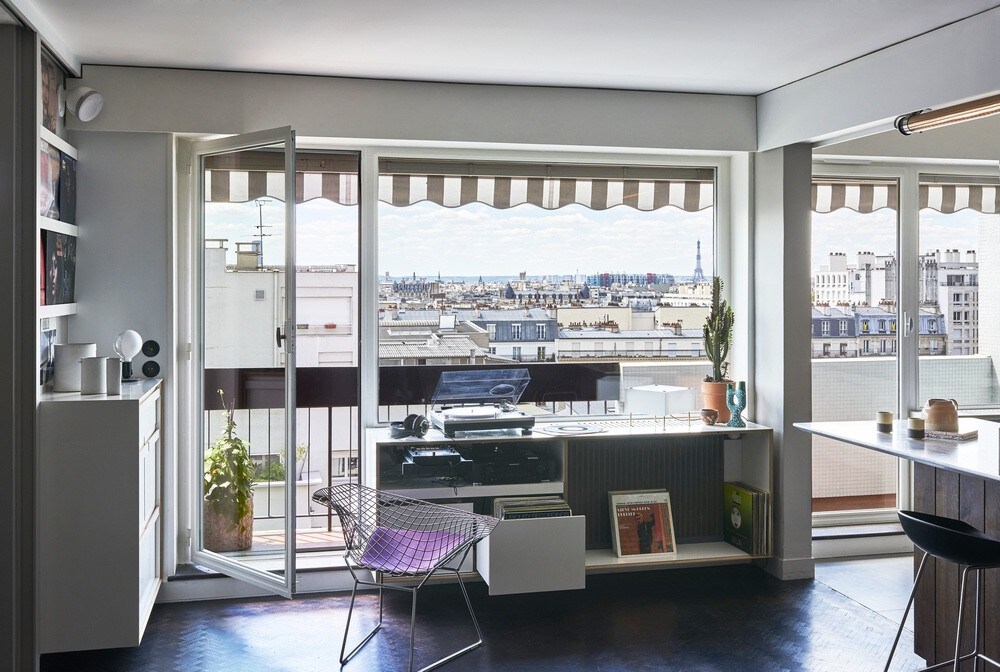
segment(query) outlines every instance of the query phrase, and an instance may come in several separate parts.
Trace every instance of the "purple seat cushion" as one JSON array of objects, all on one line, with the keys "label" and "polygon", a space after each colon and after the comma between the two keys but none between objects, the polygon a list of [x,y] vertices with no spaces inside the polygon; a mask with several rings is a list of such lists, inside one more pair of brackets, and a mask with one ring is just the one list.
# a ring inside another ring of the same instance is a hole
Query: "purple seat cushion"
[{"label": "purple seat cushion", "polygon": [[373,531],[361,560],[362,564],[373,569],[394,573],[418,574],[427,573],[465,541],[465,535],[442,531],[425,530],[421,531],[390,528],[378,526]]}]

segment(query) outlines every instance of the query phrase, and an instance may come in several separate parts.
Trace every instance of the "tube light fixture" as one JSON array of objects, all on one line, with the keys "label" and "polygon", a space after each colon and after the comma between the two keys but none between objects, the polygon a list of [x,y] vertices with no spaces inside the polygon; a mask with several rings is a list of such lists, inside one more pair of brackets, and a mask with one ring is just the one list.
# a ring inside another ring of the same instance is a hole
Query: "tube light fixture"
[{"label": "tube light fixture", "polygon": [[950,106],[935,110],[925,110],[899,116],[894,123],[895,128],[905,135],[953,124],[989,116],[1000,113],[1000,93],[989,97]]}]

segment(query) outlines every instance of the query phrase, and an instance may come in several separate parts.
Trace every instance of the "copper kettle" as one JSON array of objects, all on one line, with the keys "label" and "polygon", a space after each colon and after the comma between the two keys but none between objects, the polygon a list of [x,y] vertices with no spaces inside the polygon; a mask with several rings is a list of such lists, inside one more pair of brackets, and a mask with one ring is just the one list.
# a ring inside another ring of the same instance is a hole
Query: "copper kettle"
[{"label": "copper kettle", "polygon": [[943,399],[933,398],[928,400],[923,410],[925,417],[925,427],[927,431],[958,433],[958,403],[953,399]]}]

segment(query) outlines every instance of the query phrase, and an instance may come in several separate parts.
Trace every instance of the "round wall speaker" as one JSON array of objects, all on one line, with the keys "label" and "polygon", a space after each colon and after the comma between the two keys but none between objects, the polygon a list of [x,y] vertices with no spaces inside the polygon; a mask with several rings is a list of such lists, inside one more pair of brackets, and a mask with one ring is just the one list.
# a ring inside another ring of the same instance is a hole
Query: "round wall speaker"
[{"label": "round wall speaker", "polygon": [[142,345],[141,351],[145,356],[150,357],[156,356],[159,353],[160,349],[158,342],[151,340],[146,340]]},{"label": "round wall speaker", "polygon": [[151,378],[156,377],[160,372],[160,367],[158,363],[152,360],[148,360],[143,364],[141,368],[142,372],[146,377]]}]

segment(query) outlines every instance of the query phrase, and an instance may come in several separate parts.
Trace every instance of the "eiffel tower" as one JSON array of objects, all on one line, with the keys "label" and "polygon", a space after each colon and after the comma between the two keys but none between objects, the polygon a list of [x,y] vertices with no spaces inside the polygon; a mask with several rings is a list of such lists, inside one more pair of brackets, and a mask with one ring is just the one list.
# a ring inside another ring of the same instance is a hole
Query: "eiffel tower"
[{"label": "eiffel tower", "polygon": [[705,277],[703,271],[701,263],[700,240],[698,240],[697,243],[696,264],[692,280],[694,283],[703,282],[705,281]]}]

